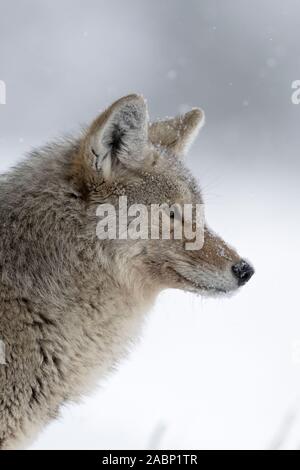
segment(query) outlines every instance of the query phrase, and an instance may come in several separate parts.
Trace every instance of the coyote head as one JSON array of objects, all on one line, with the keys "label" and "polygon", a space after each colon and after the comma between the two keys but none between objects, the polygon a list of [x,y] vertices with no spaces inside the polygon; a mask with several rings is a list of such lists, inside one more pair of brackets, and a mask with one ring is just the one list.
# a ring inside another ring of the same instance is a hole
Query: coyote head
[{"label": "coyote head", "polygon": [[[72,170],[73,176],[80,191],[88,195],[90,216],[95,217],[98,207],[104,204],[117,207],[120,197],[126,196],[129,206],[136,205],[150,209],[153,205],[165,205],[180,208],[188,204],[194,206],[203,205],[201,191],[193,177],[184,165],[183,158],[204,123],[204,113],[199,109],[194,109],[182,116],[171,119],[149,123],[146,103],[142,97],[137,95],[130,95],[117,101],[96,119],[86,132]],[[203,294],[211,295],[231,292],[247,282],[255,272],[249,263],[239,257],[235,250],[226,243],[202,222],[203,243],[199,249],[186,249],[186,239],[184,234],[180,240],[174,236],[175,228],[179,218],[184,218],[184,211],[169,211],[170,239],[143,237],[125,240],[121,238],[98,240],[102,262],[109,266],[118,282],[134,282],[148,286],[152,285],[158,288],[178,288]],[[161,222],[159,218],[159,233],[161,234]],[[116,217],[120,220],[120,214],[116,213]]]}]

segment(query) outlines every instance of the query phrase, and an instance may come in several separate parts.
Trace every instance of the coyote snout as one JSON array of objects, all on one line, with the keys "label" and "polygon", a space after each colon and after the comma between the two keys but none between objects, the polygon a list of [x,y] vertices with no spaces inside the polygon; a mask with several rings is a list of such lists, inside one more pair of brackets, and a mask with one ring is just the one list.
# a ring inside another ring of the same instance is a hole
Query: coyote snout
[{"label": "coyote snout", "polygon": [[204,242],[201,250],[184,251],[180,257],[180,246],[177,246],[176,252],[176,256],[170,260],[177,275],[175,287],[208,296],[212,296],[221,295],[233,292],[248,281],[254,272],[253,268],[247,263],[239,257],[235,250],[210,229],[206,227],[204,233]]},{"label": "coyote snout", "polygon": [[[117,101],[99,116],[78,139],[53,144],[34,152],[0,181],[0,339],[5,346],[5,365],[0,364],[0,449],[21,446],[57,414],[62,404],[85,393],[95,376],[101,377],[113,368],[138,334],[145,315],[162,289],[177,288],[203,295],[216,295],[233,292],[248,281],[253,274],[253,268],[206,225],[205,217],[200,217],[201,228],[180,208],[204,206],[201,190],[184,162],[184,156],[204,123],[204,112],[196,108],[180,117],[149,123],[146,101],[138,95],[130,95]],[[106,217],[114,234],[121,225],[120,237],[99,237],[99,214],[104,207],[113,209]],[[148,221],[149,210],[157,205],[162,208],[163,217],[169,228],[170,236],[165,237],[161,217]],[[124,196],[130,208],[124,225],[122,214],[115,210]],[[195,227],[196,231],[178,233],[183,221],[191,228]],[[142,214],[147,222],[147,230],[141,230]],[[141,214],[133,219],[132,207]],[[135,233],[131,238],[122,236],[126,232]],[[148,237],[149,226],[155,235]],[[165,204],[175,210],[165,211]]]}]

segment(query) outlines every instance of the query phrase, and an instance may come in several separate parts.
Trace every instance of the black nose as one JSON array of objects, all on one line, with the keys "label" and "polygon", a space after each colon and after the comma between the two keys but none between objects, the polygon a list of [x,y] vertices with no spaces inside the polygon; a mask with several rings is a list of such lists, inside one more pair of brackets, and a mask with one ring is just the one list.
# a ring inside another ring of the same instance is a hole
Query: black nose
[{"label": "black nose", "polygon": [[254,271],[253,267],[243,260],[232,266],[232,271],[237,278],[240,286],[244,285],[251,278],[254,273]]}]

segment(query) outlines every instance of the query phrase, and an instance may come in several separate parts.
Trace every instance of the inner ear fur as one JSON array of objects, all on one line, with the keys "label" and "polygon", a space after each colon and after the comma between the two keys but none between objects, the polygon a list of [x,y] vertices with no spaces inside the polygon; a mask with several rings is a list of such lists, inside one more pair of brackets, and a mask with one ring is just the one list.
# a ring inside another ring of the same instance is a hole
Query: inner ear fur
[{"label": "inner ear fur", "polygon": [[115,102],[99,116],[95,120],[87,130],[82,140],[80,155],[76,164],[80,166],[84,177],[96,179],[100,176],[107,180],[112,178],[120,165],[133,168],[142,162],[146,145],[148,141],[148,113],[145,100],[139,95],[132,94],[122,98]]}]

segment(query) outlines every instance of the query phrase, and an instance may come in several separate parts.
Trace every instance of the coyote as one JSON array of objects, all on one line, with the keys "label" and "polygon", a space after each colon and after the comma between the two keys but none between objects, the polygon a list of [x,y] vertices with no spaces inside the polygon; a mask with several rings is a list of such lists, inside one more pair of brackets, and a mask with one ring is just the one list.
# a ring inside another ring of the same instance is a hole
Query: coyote
[{"label": "coyote", "polygon": [[149,123],[146,101],[141,96],[133,94],[119,99],[102,113],[78,138],[59,141],[32,152],[29,156],[0,179],[0,258],[1,274],[0,305],[0,339],[5,347],[5,360],[0,367],[0,449],[26,448],[44,426],[58,415],[61,405],[86,393],[100,377],[110,372],[139,334],[145,313],[150,309],[160,291],[167,288],[175,288],[206,295],[227,294],[247,282],[254,272],[253,268],[204,224],[204,244],[200,250],[185,250],[185,240],[173,239],[100,240],[96,233],[98,206],[105,203],[116,205],[120,196],[126,196],[130,204],[178,203],[203,203],[200,189],[182,160],[204,122],[204,112],[197,108],[181,116]]}]

